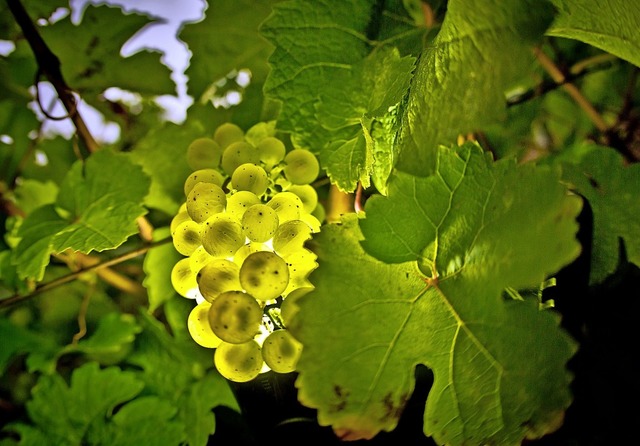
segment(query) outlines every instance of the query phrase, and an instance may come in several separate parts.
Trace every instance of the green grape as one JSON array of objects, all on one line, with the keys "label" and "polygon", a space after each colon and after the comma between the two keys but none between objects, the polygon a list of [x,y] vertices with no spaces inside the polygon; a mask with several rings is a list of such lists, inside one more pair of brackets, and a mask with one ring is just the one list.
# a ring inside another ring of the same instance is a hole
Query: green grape
[{"label": "green grape", "polygon": [[292,220],[298,220],[304,206],[302,202],[298,196],[291,192],[281,192],[276,194],[268,201],[267,205],[275,210],[278,215],[280,224]]},{"label": "green grape", "polygon": [[184,210],[178,212],[172,219],[170,225],[170,233],[173,235],[178,226],[182,223],[186,221],[191,221],[191,219],[188,214],[186,210],[186,203],[185,206]]},{"label": "green grape", "polygon": [[310,273],[318,267],[317,261],[317,255],[308,249],[303,249],[288,256],[286,260],[290,274],[289,283],[282,295],[287,296],[293,291],[299,288],[312,286],[308,279]]},{"label": "green grape", "polygon": [[213,138],[219,145],[223,149],[224,149],[234,142],[242,141],[244,138],[244,131],[238,126],[232,123],[223,123],[215,129],[214,133]]},{"label": "green grape", "polygon": [[304,296],[313,291],[314,287],[310,286],[306,287],[300,287],[295,289],[285,296],[281,304],[280,311],[280,316],[286,327],[289,327],[292,323],[293,319],[299,310],[299,300]]},{"label": "green grape", "polygon": [[224,171],[227,175],[231,176],[236,169],[241,165],[246,163],[259,164],[259,155],[254,146],[244,141],[239,141],[231,144],[225,149],[222,155],[221,165]]},{"label": "green grape", "polygon": [[317,218],[310,214],[306,213],[302,213],[300,217],[300,221],[302,221],[308,225],[313,233],[317,233],[320,232],[321,227],[321,223],[320,222]]},{"label": "green grape", "polygon": [[196,275],[191,268],[189,258],[183,258],[176,263],[172,269],[171,276],[171,283],[176,292],[182,296],[187,298],[194,299],[200,296],[196,279]]},{"label": "green grape", "polygon": [[208,315],[210,325],[214,333],[221,339],[226,342],[234,344],[241,344],[253,339],[259,333],[262,320],[263,311],[261,306],[252,295],[237,290],[235,291],[227,291],[217,296],[212,302]]},{"label": "green grape", "polygon": [[289,281],[289,272],[287,264],[281,257],[274,253],[269,251],[260,251],[247,256],[240,269],[240,282],[244,289],[258,300],[265,301],[274,299],[281,295],[286,288]]},{"label": "green grape", "polygon": [[234,254],[245,242],[246,238],[243,232],[241,224],[234,218],[226,214],[217,214],[203,222],[202,239],[202,244],[206,251],[212,256],[216,258],[231,258]]},{"label": "green grape", "polygon": [[223,292],[235,290],[241,290],[239,278],[239,266],[231,261],[224,259],[214,259],[204,265],[197,274],[196,278],[200,292],[207,301],[211,302]]},{"label": "green grape", "polygon": [[270,121],[268,122],[260,122],[255,124],[246,131],[245,136],[245,140],[255,146],[266,137],[271,137],[275,135],[275,121]]},{"label": "green grape", "polygon": [[238,249],[234,255],[233,262],[240,266],[249,255],[253,253],[267,250],[272,251],[271,246],[263,243],[255,242],[249,242],[244,245]]},{"label": "green grape", "polygon": [[239,221],[241,221],[246,210],[253,205],[262,203],[259,197],[250,191],[237,191],[227,198],[226,213]]},{"label": "green grape", "polygon": [[190,261],[190,265],[193,272],[197,274],[205,265],[214,259],[204,248],[201,244],[189,257]]},{"label": "green grape", "polygon": [[293,185],[287,189],[288,192],[292,192],[299,197],[303,204],[303,209],[305,213],[311,214],[315,209],[318,203],[318,196],[315,188],[309,184],[305,184],[303,185]]},{"label": "green grape", "polygon": [[232,174],[231,181],[232,187],[237,190],[244,191],[248,191],[252,192],[258,196],[263,195],[266,191],[269,184],[269,179],[265,170],[256,164],[246,163],[237,167]]},{"label": "green grape", "polygon": [[195,221],[199,223],[203,222],[213,215],[223,212],[226,205],[226,195],[220,186],[210,183],[197,183],[190,192],[187,198],[187,211],[190,217]]},{"label": "green grape", "polygon": [[188,330],[191,336],[196,343],[206,348],[215,348],[219,346],[222,341],[212,330],[209,321],[208,315],[211,305],[209,302],[203,301],[192,309],[188,316],[187,323]]},{"label": "green grape", "polygon": [[203,137],[193,140],[188,146],[186,155],[187,163],[191,169],[195,170],[211,168],[215,168],[219,165],[222,152],[221,146],[212,138]]},{"label": "green grape", "polygon": [[261,347],[254,339],[241,344],[233,344],[222,342],[217,348],[214,354],[214,364],[219,373],[228,380],[236,382],[246,382],[250,381],[258,376],[263,366],[264,362],[261,353]]},{"label": "green grape", "polygon": [[201,234],[200,236],[201,225],[193,220],[186,220],[177,226],[174,233],[172,235],[172,241],[175,248],[179,253],[185,256],[190,256],[201,244]]},{"label": "green grape", "polygon": [[272,332],[265,338],[262,347],[262,357],[265,363],[276,373],[287,373],[295,371],[297,363],[302,351],[302,344],[294,338],[288,330],[284,329],[280,329]]},{"label": "green grape", "polygon": [[261,140],[256,146],[256,150],[258,151],[260,160],[264,165],[266,170],[269,171],[275,166],[279,164],[284,158],[286,153],[286,149],[284,143],[279,139],[272,136],[268,136]]},{"label": "green grape", "polygon": [[276,211],[264,204],[255,204],[246,210],[242,218],[242,225],[244,233],[249,240],[262,243],[267,241],[272,238],[278,229],[279,221]]},{"label": "green grape", "polygon": [[184,193],[187,197],[191,191],[196,184],[201,182],[214,184],[218,186],[222,187],[224,182],[224,178],[221,173],[214,169],[201,169],[191,173],[187,178],[184,183]]},{"label": "green grape", "polygon": [[284,159],[285,164],[284,171],[285,176],[291,183],[299,185],[312,183],[318,176],[320,169],[318,161],[315,155],[307,149],[294,149],[287,154]]},{"label": "green grape", "polygon": [[326,215],[326,211],[322,203],[318,202],[315,208],[311,213],[311,215],[315,217],[320,223],[321,224],[325,221]]},{"label": "green grape", "polygon": [[273,247],[276,253],[285,259],[290,255],[298,251],[305,249],[304,245],[307,240],[311,239],[311,228],[304,222],[300,220],[291,220],[280,225],[273,237]]}]

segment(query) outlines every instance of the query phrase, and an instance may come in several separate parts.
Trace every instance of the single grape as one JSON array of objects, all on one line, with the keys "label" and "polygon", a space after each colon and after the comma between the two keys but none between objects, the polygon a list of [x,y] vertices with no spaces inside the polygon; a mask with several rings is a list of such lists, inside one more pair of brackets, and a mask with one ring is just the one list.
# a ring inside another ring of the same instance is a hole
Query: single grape
[{"label": "single grape", "polygon": [[195,299],[200,295],[196,279],[196,274],[192,271],[189,258],[183,258],[176,263],[172,269],[171,276],[171,282],[173,287],[177,293],[186,298]]},{"label": "single grape", "polygon": [[234,142],[241,141],[244,139],[244,131],[238,126],[232,123],[223,123],[215,129],[214,133],[213,138],[219,145],[223,149],[224,149]]},{"label": "single grape", "polygon": [[275,135],[275,121],[270,121],[268,122],[260,122],[255,124],[246,131],[245,136],[245,140],[255,146],[257,146],[263,139],[267,137],[271,137]]},{"label": "single grape", "polygon": [[200,292],[207,301],[211,302],[223,292],[235,290],[241,290],[241,285],[239,279],[239,266],[231,261],[224,259],[213,259],[200,269],[196,277]]},{"label": "single grape", "polygon": [[267,205],[275,210],[278,215],[280,224],[292,220],[298,220],[304,207],[302,202],[298,196],[291,192],[279,192],[272,197],[267,203]]},{"label": "single grape", "polygon": [[241,222],[242,218],[246,210],[253,205],[262,203],[259,197],[250,191],[237,191],[227,198],[226,213]]},{"label": "single grape", "polygon": [[305,242],[311,238],[311,228],[304,222],[300,220],[291,220],[280,225],[273,237],[273,247],[276,253],[285,259],[290,255],[305,248],[304,247]]},{"label": "single grape", "polygon": [[293,319],[299,310],[299,302],[302,297],[313,291],[314,287],[311,286],[307,287],[303,287],[297,288],[286,295],[281,304],[280,309],[280,316],[286,327],[289,327],[292,323]]},{"label": "single grape", "polygon": [[260,251],[247,256],[240,269],[240,282],[244,289],[258,300],[265,301],[274,299],[281,295],[286,288],[289,281],[289,273],[287,263],[279,256],[273,252],[267,251]]},{"label": "single grape", "polygon": [[302,185],[293,185],[286,190],[295,194],[299,197],[303,204],[303,208],[304,212],[311,214],[315,209],[318,203],[318,196],[315,188],[309,184]]},{"label": "single grape", "polygon": [[280,329],[274,331],[267,336],[264,340],[261,351],[264,362],[276,373],[287,373],[295,371],[297,363],[302,351],[302,344],[294,338],[288,330],[284,329]]},{"label": "single grape", "polygon": [[239,141],[231,144],[225,149],[222,155],[221,165],[224,171],[227,175],[231,176],[238,166],[247,163],[259,164],[259,155],[254,146],[244,141]]},{"label": "single grape", "polygon": [[183,211],[178,211],[178,212],[172,219],[170,225],[170,233],[173,235],[178,226],[182,223],[186,221],[191,221],[191,219],[188,214],[186,210],[186,203]]},{"label": "single grape", "polygon": [[317,259],[317,255],[308,249],[303,249],[288,256],[286,260],[289,271],[289,283],[286,289],[283,293],[284,296],[288,296],[292,291],[299,288],[312,286],[308,279],[310,273],[318,267]]},{"label": "single grape", "polygon": [[251,340],[241,344],[233,344],[222,342],[216,349],[214,356],[214,364],[219,373],[228,380],[236,382],[246,382],[250,381],[258,376],[263,366],[264,362],[261,353],[261,348],[255,340]]},{"label": "single grape", "polygon": [[250,163],[246,163],[237,167],[232,174],[231,181],[232,188],[241,191],[249,191],[259,196],[263,195],[266,191],[269,184],[269,179],[265,170],[261,167],[255,164]]},{"label": "single grape", "polygon": [[203,222],[202,239],[202,244],[206,251],[212,256],[216,258],[230,258],[245,242],[246,238],[243,232],[241,224],[234,218],[226,214],[217,214]]},{"label": "single grape", "polygon": [[215,348],[219,346],[222,341],[212,330],[209,321],[208,315],[211,305],[209,302],[203,301],[192,309],[188,316],[187,323],[188,330],[191,336],[196,343],[206,348]]},{"label": "single grape", "polygon": [[255,204],[246,210],[242,218],[242,225],[244,233],[249,240],[256,242],[265,242],[272,238],[278,229],[279,221],[276,211],[264,204]]},{"label": "single grape", "polygon": [[193,272],[197,274],[205,265],[214,259],[204,248],[201,244],[189,257],[190,261],[190,265]]},{"label": "single grape", "polygon": [[299,185],[312,183],[318,176],[320,169],[318,160],[314,154],[308,150],[304,149],[294,149],[287,154],[284,159],[285,164],[284,171],[285,176],[291,183]]},{"label": "single grape", "polygon": [[224,182],[224,178],[221,173],[214,169],[201,169],[193,172],[188,176],[184,183],[184,193],[187,197],[191,191],[196,184],[202,182],[207,183],[211,183],[216,185],[222,187]]},{"label": "single grape", "polygon": [[187,211],[190,217],[195,221],[199,223],[203,222],[210,217],[224,211],[226,204],[226,195],[220,186],[210,183],[197,183],[189,193],[187,200]]},{"label": "single grape", "polygon": [[235,291],[227,291],[219,295],[213,300],[208,314],[209,322],[214,333],[221,339],[226,342],[234,344],[240,344],[248,341],[252,339],[259,333],[262,320],[263,311],[261,306],[252,295],[237,290]]},{"label": "single grape", "polygon": [[320,232],[321,227],[321,223],[316,217],[311,214],[307,213],[301,213],[300,220],[307,224],[311,229],[311,233],[316,233]]},{"label": "single grape", "polygon": [[172,241],[175,248],[179,253],[185,256],[190,256],[201,244],[201,234],[200,236],[201,224],[189,219],[179,224],[172,235]]},{"label": "single grape", "polygon": [[237,250],[233,258],[233,262],[240,266],[249,255],[253,253],[267,250],[272,251],[272,247],[266,244],[258,242],[249,242],[244,245]]},{"label": "single grape", "polygon": [[215,168],[219,165],[222,152],[221,146],[212,138],[203,137],[193,140],[188,146],[186,155],[187,163],[191,169],[195,170],[211,168]]},{"label": "single grape", "polygon": [[315,208],[312,212],[311,215],[315,217],[320,223],[321,224],[325,221],[326,217],[326,211],[322,203],[318,202]]},{"label": "single grape", "polygon": [[270,171],[273,167],[277,165],[284,159],[286,152],[285,144],[279,139],[275,137],[269,136],[261,140],[256,146],[256,150],[258,151],[260,160],[264,165],[266,170]]}]

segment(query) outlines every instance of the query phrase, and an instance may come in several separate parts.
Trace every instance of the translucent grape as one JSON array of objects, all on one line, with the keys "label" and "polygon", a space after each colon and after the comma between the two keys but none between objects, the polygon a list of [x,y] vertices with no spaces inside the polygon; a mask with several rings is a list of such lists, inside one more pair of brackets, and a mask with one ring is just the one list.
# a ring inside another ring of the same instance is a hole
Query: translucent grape
[{"label": "translucent grape", "polygon": [[297,288],[286,295],[280,307],[280,315],[286,327],[289,327],[292,323],[293,319],[299,310],[299,300],[304,296],[311,292],[314,288],[311,286],[307,287],[303,287]]},{"label": "translucent grape", "polygon": [[265,170],[256,164],[246,163],[237,167],[232,174],[231,180],[232,188],[241,191],[249,191],[259,196],[265,193],[269,184],[269,179]]},{"label": "translucent grape", "polygon": [[256,149],[259,154],[259,159],[264,165],[266,170],[269,171],[283,160],[285,156],[286,150],[284,143],[280,139],[270,136],[264,138],[256,145]]},{"label": "translucent grape", "polygon": [[311,215],[315,217],[320,223],[324,222],[326,218],[326,211],[322,203],[318,202],[315,209],[312,211]]},{"label": "translucent grape", "polygon": [[185,256],[190,256],[201,244],[201,237],[200,233],[201,227],[199,223],[189,219],[179,224],[172,235],[172,241],[175,248],[179,253]]},{"label": "translucent grape", "polygon": [[299,220],[303,206],[302,202],[298,196],[291,192],[281,192],[274,195],[269,201],[267,205],[275,210],[278,215],[280,224],[292,220]]},{"label": "translucent grape", "polygon": [[219,164],[223,149],[214,139],[205,137],[194,139],[188,146],[186,155],[187,163],[191,169],[195,170],[211,168],[216,168]]},{"label": "translucent grape", "polygon": [[259,197],[250,191],[238,191],[227,198],[227,202],[226,213],[241,222],[242,218],[246,210],[253,205],[262,203]]},{"label": "translucent grape", "polygon": [[234,263],[238,264],[238,266],[241,266],[245,259],[251,254],[257,252],[268,250],[272,251],[271,247],[266,244],[261,243],[257,242],[249,242],[237,250],[233,258]]},{"label": "translucent grape", "polygon": [[215,129],[214,133],[213,138],[219,145],[223,149],[224,149],[234,142],[241,141],[244,139],[244,131],[238,126],[232,123],[223,123]]},{"label": "translucent grape", "polygon": [[285,176],[291,183],[300,185],[305,184],[309,184],[315,180],[318,177],[320,169],[318,161],[313,153],[305,149],[294,149],[287,154],[284,159],[285,164],[284,171]]},{"label": "translucent grape", "polygon": [[287,263],[275,253],[268,251],[260,251],[247,256],[240,269],[240,282],[243,288],[257,299],[263,301],[271,300],[281,295],[286,288],[289,281],[289,273]]},{"label": "translucent grape", "polygon": [[239,278],[239,266],[231,261],[224,259],[213,259],[201,268],[196,277],[198,286],[201,294],[207,301],[211,302],[223,292],[235,290],[241,290]]},{"label": "translucent grape", "polygon": [[275,121],[268,122],[260,122],[255,124],[246,131],[245,136],[245,140],[250,143],[256,146],[266,137],[271,137],[275,135]]},{"label": "translucent grape", "polygon": [[301,213],[300,220],[307,224],[311,229],[311,232],[316,233],[320,232],[321,227],[321,223],[316,217],[311,214],[305,213]]},{"label": "translucent grape", "polygon": [[311,238],[311,228],[304,222],[300,220],[291,220],[280,225],[273,237],[273,247],[276,253],[285,258],[296,252],[304,249],[304,243]]},{"label": "translucent grape", "polygon": [[293,185],[286,190],[293,193],[299,197],[303,204],[303,208],[304,212],[311,214],[315,209],[318,203],[318,196],[315,188],[309,184],[302,185]]},{"label": "translucent grape", "polygon": [[170,225],[170,233],[173,235],[178,226],[183,222],[191,220],[186,210],[186,206],[185,204],[185,208],[183,211],[179,211],[172,219]]},{"label": "translucent grape", "polygon": [[256,242],[265,242],[272,238],[278,229],[279,219],[275,210],[264,204],[255,204],[246,210],[242,218],[242,225],[244,233],[249,240]]},{"label": "translucent grape", "polygon": [[210,325],[214,333],[221,339],[226,342],[234,344],[240,344],[253,339],[255,335],[259,333],[263,311],[261,306],[252,295],[239,291],[227,291],[217,296],[212,302],[208,315]]},{"label": "translucent grape", "polygon": [[196,343],[206,348],[215,348],[219,346],[222,341],[212,330],[209,322],[208,313],[211,306],[210,302],[203,301],[192,309],[188,316],[187,325],[189,333]]},{"label": "translucent grape", "polygon": [[261,348],[256,341],[252,340],[241,344],[233,344],[222,342],[217,348],[214,354],[214,364],[219,373],[228,380],[236,382],[246,382],[250,381],[258,376],[263,366],[264,362],[261,353]]},{"label": "translucent grape", "polygon": [[224,171],[227,175],[231,176],[238,166],[246,163],[259,164],[259,155],[254,146],[244,141],[239,141],[231,144],[225,149],[222,156],[221,165]]},{"label": "translucent grape", "polygon": [[226,214],[216,214],[204,222],[202,233],[202,244],[205,250],[212,256],[216,258],[223,258],[232,257],[239,248],[244,245],[246,238],[244,235],[241,224],[234,218]]},{"label": "translucent grape", "polygon": [[317,255],[308,249],[304,249],[294,253],[287,257],[286,261],[289,269],[289,283],[286,289],[283,293],[284,296],[288,296],[293,290],[304,287],[312,286],[308,279],[310,273],[318,267],[317,261]]},{"label": "translucent grape", "polygon": [[226,195],[220,186],[210,183],[205,183],[201,182],[196,184],[190,192],[187,198],[187,212],[192,219],[197,222],[202,222],[214,215],[224,211],[226,204]]},{"label": "translucent grape", "polygon": [[190,265],[193,272],[197,274],[205,265],[214,259],[204,248],[201,244],[189,257],[190,261]]},{"label": "translucent grape", "polygon": [[201,169],[191,173],[187,178],[184,183],[184,193],[187,197],[191,191],[196,184],[201,182],[214,184],[218,186],[222,187],[224,182],[224,178],[221,173],[214,169]]},{"label": "translucent grape", "polygon": [[176,292],[182,296],[193,299],[199,296],[198,287],[196,279],[196,275],[191,268],[189,258],[183,258],[177,262],[172,269],[171,276],[171,283]]},{"label": "translucent grape", "polygon": [[262,357],[264,361],[274,372],[281,373],[287,373],[295,371],[297,363],[302,351],[302,344],[294,338],[288,330],[284,329],[280,329],[272,332],[265,338],[262,347]]}]

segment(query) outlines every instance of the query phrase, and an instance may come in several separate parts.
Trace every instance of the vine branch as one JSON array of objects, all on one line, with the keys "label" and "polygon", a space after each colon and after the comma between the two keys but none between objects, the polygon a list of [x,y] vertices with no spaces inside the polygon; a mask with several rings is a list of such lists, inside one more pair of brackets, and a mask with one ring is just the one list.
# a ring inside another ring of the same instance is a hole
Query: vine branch
[{"label": "vine branch", "polygon": [[58,95],[75,127],[80,138],[83,142],[87,151],[84,155],[94,152],[99,149],[99,146],[89,131],[82,117],[77,111],[77,100],[71,89],[66,83],[62,75],[60,59],[52,52],[43,40],[20,0],[7,0],[7,3],[16,21],[20,27],[34,54],[38,65],[38,73],[36,81],[36,90],[38,87],[37,83],[41,75],[45,76],[55,89]]},{"label": "vine branch", "polygon": [[171,241],[171,237],[159,240],[102,262],[90,265],[68,274],[39,285],[31,292],[23,295],[19,294],[15,294],[5,299],[0,301],[0,309],[6,308],[15,304],[32,298],[44,292],[60,286],[69,282],[75,280],[85,273],[112,266],[139,256],[156,247],[161,246]]}]

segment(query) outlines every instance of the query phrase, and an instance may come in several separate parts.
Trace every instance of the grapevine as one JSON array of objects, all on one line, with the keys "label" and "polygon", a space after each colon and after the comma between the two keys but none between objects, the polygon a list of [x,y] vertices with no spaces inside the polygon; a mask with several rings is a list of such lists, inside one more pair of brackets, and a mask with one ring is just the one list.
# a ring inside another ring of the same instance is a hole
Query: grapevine
[{"label": "grapevine", "polygon": [[170,228],[174,248],[182,257],[172,268],[171,283],[178,294],[195,302],[187,320],[188,332],[197,344],[214,350],[214,363],[220,374],[231,381],[246,382],[269,370],[279,373],[293,372],[303,347],[287,329],[285,321],[289,321],[295,312],[290,309],[296,305],[286,303],[290,297],[293,302],[313,288],[307,277],[317,267],[316,256],[305,244],[320,229],[325,213],[312,184],[320,175],[320,164],[313,153],[302,147],[287,147],[284,141],[276,137],[273,123],[261,122],[246,131],[229,122],[218,126],[211,137],[203,136],[192,141],[187,148],[187,162],[192,171],[183,183],[185,200],[172,220]]}]

